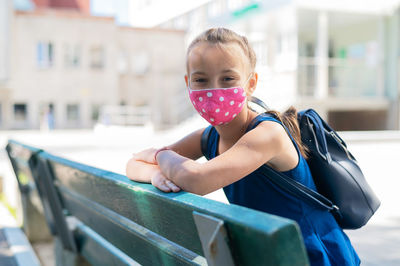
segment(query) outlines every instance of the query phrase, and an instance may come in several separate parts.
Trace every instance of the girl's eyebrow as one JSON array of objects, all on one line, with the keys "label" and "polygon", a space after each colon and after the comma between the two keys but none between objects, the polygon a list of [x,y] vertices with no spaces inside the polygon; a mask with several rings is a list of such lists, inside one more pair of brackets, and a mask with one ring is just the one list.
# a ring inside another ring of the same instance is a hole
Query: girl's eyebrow
[{"label": "girl's eyebrow", "polygon": [[[221,71],[222,74],[227,73],[232,73],[239,74],[239,72],[233,69],[225,69]],[[206,75],[206,73],[202,71],[195,71],[191,73],[191,77],[193,75]]]},{"label": "girl's eyebrow", "polygon": [[239,74],[238,71],[237,71],[233,69],[226,69],[220,72],[223,73],[232,73]]},{"label": "girl's eyebrow", "polygon": [[195,74],[200,75],[205,75],[205,72],[199,71],[195,71],[190,74],[192,75],[197,75]]}]

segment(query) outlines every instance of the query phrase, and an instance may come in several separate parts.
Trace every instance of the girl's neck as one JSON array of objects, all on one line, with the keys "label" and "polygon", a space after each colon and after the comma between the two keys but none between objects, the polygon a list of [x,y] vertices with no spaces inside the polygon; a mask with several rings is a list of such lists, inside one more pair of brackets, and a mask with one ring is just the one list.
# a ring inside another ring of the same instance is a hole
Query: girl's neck
[{"label": "girl's neck", "polygon": [[220,142],[224,143],[224,147],[226,145],[230,147],[232,146],[244,135],[249,124],[257,114],[246,107],[243,107],[247,109],[239,115],[235,121],[233,123],[233,121],[227,125],[223,126],[216,126],[216,130],[218,131],[220,138]]}]

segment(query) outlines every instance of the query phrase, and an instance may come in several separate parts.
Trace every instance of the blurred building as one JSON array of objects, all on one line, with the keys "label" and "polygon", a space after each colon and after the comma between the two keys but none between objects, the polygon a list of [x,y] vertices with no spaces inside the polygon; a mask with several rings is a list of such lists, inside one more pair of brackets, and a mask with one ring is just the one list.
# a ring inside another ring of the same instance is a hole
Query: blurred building
[{"label": "blurred building", "polygon": [[182,100],[186,95],[183,73],[184,69],[184,30],[148,29],[117,26],[113,17],[97,17],[89,15],[89,0],[47,0],[21,1],[15,9],[12,0],[2,0],[0,6],[0,129],[61,128],[74,128],[91,127],[97,121],[102,106],[126,106],[148,110],[150,118],[154,124],[160,127],[175,124],[187,115],[185,108],[190,107],[190,103],[182,104]]},{"label": "blurred building", "polygon": [[[292,104],[300,108],[316,108],[337,130],[348,130],[399,129],[400,69],[400,12],[398,0],[355,0],[351,1],[341,0],[336,1],[324,0],[279,0],[271,1],[233,0],[214,0],[203,2],[186,11],[181,11],[157,25],[157,27],[187,30],[186,44],[199,33],[212,26],[225,26],[247,36],[254,48],[258,58],[257,70],[260,79],[256,94],[266,101],[269,106],[276,109],[283,109]],[[148,6],[154,6],[162,0],[134,1],[141,4],[143,12],[149,12]]]}]

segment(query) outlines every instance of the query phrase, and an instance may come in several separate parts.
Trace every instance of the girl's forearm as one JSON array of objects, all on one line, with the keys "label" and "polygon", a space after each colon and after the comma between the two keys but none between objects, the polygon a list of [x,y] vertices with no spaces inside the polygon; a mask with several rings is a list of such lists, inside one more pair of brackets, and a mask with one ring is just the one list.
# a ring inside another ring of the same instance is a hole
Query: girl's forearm
[{"label": "girl's forearm", "polygon": [[138,161],[133,158],[128,161],[128,162],[126,166],[126,176],[130,179],[139,182],[151,183],[151,179],[153,175],[154,175],[156,171],[160,171],[158,165],[146,163],[147,162]]},{"label": "girl's forearm", "polygon": [[161,171],[164,175],[174,183],[186,191],[191,192],[198,194],[202,194],[199,188],[201,187],[198,181],[200,180],[199,175],[199,164],[192,160],[182,156],[172,151],[162,151],[157,157],[157,161]]}]

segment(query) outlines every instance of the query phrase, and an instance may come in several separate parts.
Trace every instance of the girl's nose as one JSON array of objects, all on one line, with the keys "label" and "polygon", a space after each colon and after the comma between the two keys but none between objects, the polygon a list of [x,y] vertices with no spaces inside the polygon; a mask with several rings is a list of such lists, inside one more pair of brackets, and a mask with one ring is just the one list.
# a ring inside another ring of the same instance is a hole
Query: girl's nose
[{"label": "girl's nose", "polygon": [[219,88],[221,87],[219,83],[219,81],[216,77],[215,79],[211,79],[209,84],[209,88]]}]

